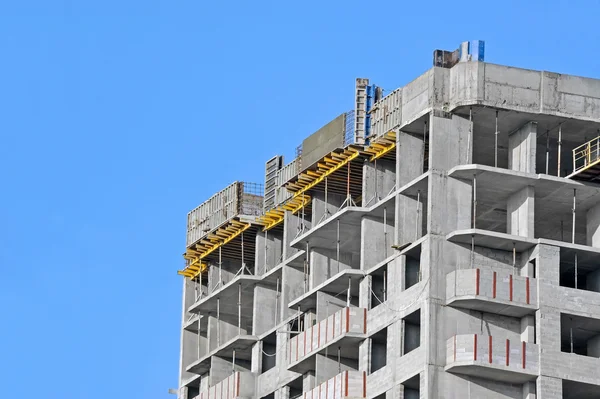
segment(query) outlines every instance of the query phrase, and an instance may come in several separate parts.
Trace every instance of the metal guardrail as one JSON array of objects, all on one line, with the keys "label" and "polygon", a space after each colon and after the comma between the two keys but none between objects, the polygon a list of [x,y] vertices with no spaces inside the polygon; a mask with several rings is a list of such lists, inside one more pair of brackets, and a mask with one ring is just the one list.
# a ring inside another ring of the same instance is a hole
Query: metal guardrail
[{"label": "metal guardrail", "polygon": [[600,135],[584,144],[581,145],[573,149],[573,173],[581,171],[594,164],[598,163],[600,160]]}]

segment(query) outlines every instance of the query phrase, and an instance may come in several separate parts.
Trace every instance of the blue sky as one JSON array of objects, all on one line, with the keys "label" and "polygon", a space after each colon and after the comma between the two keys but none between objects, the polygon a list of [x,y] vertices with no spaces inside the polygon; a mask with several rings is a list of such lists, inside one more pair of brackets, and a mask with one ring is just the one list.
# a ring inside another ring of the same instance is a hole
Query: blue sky
[{"label": "blue sky", "polygon": [[0,385],[2,398],[39,396],[47,399],[168,398],[167,389],[177,386],[179,345],[181,279],[175,271],[182,266],[186,212],[234,180],[263,182],[265,160],[279,153],[290,159],[302,139],[339,114],[353,108],[354,78],[365,77],[389,91],[403,85],[431,67],[433,49],[455,49],[463,40],[486,39],[486,59],[491,62],[600,78],[600,49],[597,2],[496,2],[491,8],[487,2],[243,1],[1,1],[0,5]]}]

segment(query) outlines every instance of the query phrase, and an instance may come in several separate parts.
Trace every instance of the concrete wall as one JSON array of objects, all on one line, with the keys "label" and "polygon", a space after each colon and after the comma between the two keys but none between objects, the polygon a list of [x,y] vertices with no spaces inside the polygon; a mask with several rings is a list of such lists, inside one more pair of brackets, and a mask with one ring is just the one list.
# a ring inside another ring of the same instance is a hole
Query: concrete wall
[{"label": "concrete wall", "polygon": [[302,144],[302,170],[306,169],[330,152],[338,148],[342,148],[344,144],[345,118],[345,114],[341,114],[330,122],[305,139]]}]

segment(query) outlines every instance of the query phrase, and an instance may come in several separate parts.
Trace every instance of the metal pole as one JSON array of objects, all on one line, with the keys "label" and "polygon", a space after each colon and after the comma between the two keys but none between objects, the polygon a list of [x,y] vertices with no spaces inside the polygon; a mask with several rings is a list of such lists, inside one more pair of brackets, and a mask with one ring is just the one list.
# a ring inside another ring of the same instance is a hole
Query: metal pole
[{"label": "metal pole", "polygon": [[341,347],[338,347],[338,373],[341,373]]},{"label": "metal pole", "polygon": [[496,110],[495,117],[495,162],[495,167],[498,167],[498,122],[498,110]]},{"label": "metal pole", "polygon": [[579,288],[578,287],[578,257],[577,253],[575,253],[574,262],[574,266],[575,266],[574,270],[575,278],[575,289]]},{"label": "metal pole", "polygon": [[[244,256],[244,235],[242,231],[241,236],[241,254],[242,266],[242,270],[241,274],[243,275],[245,271],[244,272],[245,267]],[[256,269],[255,272],[256,274]]]},{"label": "metal pole", "polygon": [[309,245],[307,240],[306,245],[306,249],[304,267],[304,291],[306,294],[307,288],[307,274],[309,267]]},{"label": "metal pole", "polygon": [[348,283],[347,298],[347,307],[350,307],[351,295],[351,279],[349,276],[348,280],[349,284]]},{"label": "metal pole", "polygon": [[474,236],[472,233],[471,238],[471,246],[470,263],[470,268],[473,269],[474,267]]},{"label": "metal pole", "polygon": [[276,283],[276,292],[275,311],[275,320],[277,325],[278,319],[278,308],[280,295],[279,292],[279,285],[280,281],[278,277]]},{"label": "metal pole", "polygon": [[236,373],[235,372],[235,368],[236,356],[236,352],[234,348],[233,352],[232,367],[232,372]]},{"label": "metal pole", "polygon": [[387,258],[388,249],[387,236],[387,209],[388,208],[384,207],[383,212],[383,220],[384,238],[384,242],[385,254]]},{"label": "metal pole", "polygon": [[573,331],[572,322],[572,318],[571,318],[570,335],[570,345],[571,353],[573,353],[574,352],[573,347]]},{"label": "metal pole", "polygon": [[268,235],[268,231],[265,231],[265,236],[264,253],[264,258],[265,268],[265,272],[268,271],[267,256],[267,249]]},{"label": "metal pole", "polygon": [[[425,160],[427,141],[427,121],[424,121],[424,137],[423,154],[423,162],[427,161]],[[424,165],[423,166],[424,168]]]},{"label": "metal pole", "polygon": [[573,201],[572,216],[572,241],[573,245],[575,243],[575,239],[576,215],[576,189],[573,189],[574,193]]},{"label": "metal pole", "polygon": [[549,153],[550,135],[550,130],[547,130],[546,150],[546,174],[549,174]]},{"label": "metal pole", "polygon": [[242,301],[241,303],[242,297],[242,291],[241,282],[238,286],[238,335],[241,335],[241,315]]},{"label": "metal pole", "polygon": [[324,214],[327,215],[328,215],[328,179],[326,175],[325,178],[325,210]]},{"label": "metal pole", "polygon": [[379,200],[377,182],[378,171],[377,166],[377,159],[374,160],[375,174],[375,198],[376,202]]},{"label": "metal pole", "polygon": [[222,284],[222,251],[222,247],[219,247],[219,284],[223,285]]},{"label": "metal pole", "polygon": [[387,295],[387,271],[384,270],[383,275],[383,301],[386,302],[387,298],[386,299]]},{"label": "metal pole", "polygon": [[200,323],[200,314],[198,314],[198,319],[197,338],[197,349],[198,359],[200,359],[200,349],[201,337],[200,332],[201,328]]},{"label": "metal pole", "polygon": [[557,176],[560,177],[561,175],[561,159],[562,139],[562,125],[563,124],[559,125],[558,136],[558,155]]},{"label": "metal pole", "polygon": [[301,316],[300,304],[298,307],[297,324],[297,329],[299,333],[301,331],[300,324],[300,314]]},{"label": "metal pole", "polygon": [[341,220],[337,219],[337,227],[336,246],[336,255],[337,273],[341,272],[340,271],[340,266],[339,262],[340,254],[340,221]]},{"label": "metal pole", "polygon": [[220,298],[217,298],[217,347],[221,346],[220,345]]},{"label": "metal pole", "polygon": [[472,107],[470,107],[469,110],[469,132],[467,146],[466,156],[465,163],[467,164],[469,163],[469,159],[471,148],[471,144],[473,132],[472,123]]},{"label": "metal pole", "polygon": [[477,200],[476,191],[477,187],[476,174],[474,174],[473,181],[473,218],[472,225],[474,230],[476,227],[476,214]]},{"label": "metal pole", "polygon": [[515,275],[516,263],[516,249],[514,241],[513,243],[513,275]]},{"label": "metal pole", "polygon": [[417,202],[416,206],[417,206],[416,212],[415,231],[415,241],[418,240],[419,236],[419,231],[420,211],[420,190],[418,190],[417,193]]}]

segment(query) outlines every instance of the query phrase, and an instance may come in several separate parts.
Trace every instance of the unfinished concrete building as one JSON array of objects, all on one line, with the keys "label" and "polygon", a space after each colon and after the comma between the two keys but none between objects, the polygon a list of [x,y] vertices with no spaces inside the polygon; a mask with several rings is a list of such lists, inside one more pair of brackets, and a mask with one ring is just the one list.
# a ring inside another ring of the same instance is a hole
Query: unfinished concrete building
[{"label": "unfinished concrete building", "polygon": [[600,173],[600,80],[484,63],[482,42],[469,42],[455,52],[435,51],[434,67],[405,86],[386,94],[366,79],[356,80],[355,109],[339,116],[303,141],[294,160],[286,164],[279,155],[266,162],[264,184],[234,183],[188,214],[184,277],[179,399],[272,398],[276,399],[407,398],[462,398],[575,399],[600,398],[600,186],[595,182]]}]

